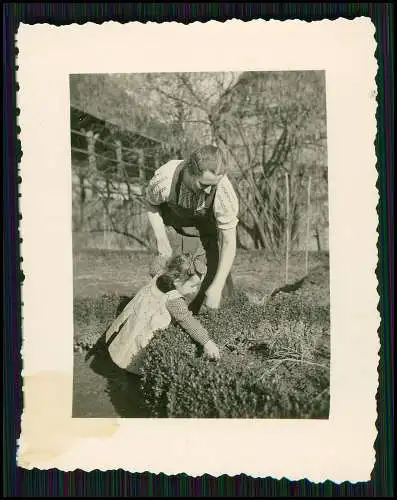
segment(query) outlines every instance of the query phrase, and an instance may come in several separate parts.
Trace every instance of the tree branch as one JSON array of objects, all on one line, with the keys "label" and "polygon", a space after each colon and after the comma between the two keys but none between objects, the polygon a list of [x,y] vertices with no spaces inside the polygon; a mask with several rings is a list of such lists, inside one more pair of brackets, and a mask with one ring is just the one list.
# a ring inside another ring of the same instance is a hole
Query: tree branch
[{"label": "tree branch", "polygon": [[190,108],[196,108],[203,109],[199,106],[195,105],[195,104],[180,97],[179,97],[172,95],[157,87],[154,87],[154,90],[168,98],[180,103],[184,104]]},{"label": "tree branch", "polygon": [[203,111],[208,115],[209,113],[207,109],[204,105],[201,98],[198,97],[191,84],[188,80],[184,74],[178,74],[177,77],[182,83],[197,103],[197,107]]}]

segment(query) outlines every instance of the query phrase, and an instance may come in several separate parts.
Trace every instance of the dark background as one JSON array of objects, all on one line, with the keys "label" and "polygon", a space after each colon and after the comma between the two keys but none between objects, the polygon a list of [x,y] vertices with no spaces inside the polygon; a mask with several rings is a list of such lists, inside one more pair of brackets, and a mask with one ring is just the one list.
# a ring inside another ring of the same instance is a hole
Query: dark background
[{"label": "dark background", "polygon": [[[394,366],[392,332],[394,321],[394,255],[393,236],[394,228],[392,219],[394,166],[394,97],[392,91],[394,84],[394,8],[392,3],[241,3],[136,3],[127,4],[113,3],[35,3],[3,3],[3,152],[3,238],[4,244],[3,303],[4,309],[3,332],[3,433],[3,497],[41,497],[76,496],[101,497],[154,496],[189,497],[194,496],[273,497],[299,496],[308,497],[330,496],[393,497],[394,430],[393,423],[394,401],[393,382]],[[20,22],[31,24],[44,23],[63,25],[74,23],[114,21],[126,22],[135,21],[176,21],[186,23],[212,20],[223,21],[234,18],[246,21],[259,18],[284,20],[288,19],[315,20],[345,18],[352,19],[359,16],[370,17],[376,28],[378,71],[377,79],[378,91],[378,134],[376,142],[379,178],[379,261],[377,270],[380,299],[379,306],[382,322],[379,332],[381,344],[379,371],[378,412],[378,437],[375,445],[377,457],[371,481],[353,484],[346,482],[338,485],[329,481],[317,485],[305,480],[294,482],[286,480],[254,479],[244,475],[218,478],[207,476],[193,478],[185,475],[171,476],[148,474],[133,474],[122,471],[87,473],[79,470],[69,473],[56,470],[46,471],[28,471],[17,467],[15,458],[20,430],[20,417],[22,412],[21,361],[21,307],[20,288],[23,284],[23,264],[19,256],[18,213],[18,187],[19,179],[17,165],[21,152],[17,137],[16,117],[15,46],[14,38]]]}]

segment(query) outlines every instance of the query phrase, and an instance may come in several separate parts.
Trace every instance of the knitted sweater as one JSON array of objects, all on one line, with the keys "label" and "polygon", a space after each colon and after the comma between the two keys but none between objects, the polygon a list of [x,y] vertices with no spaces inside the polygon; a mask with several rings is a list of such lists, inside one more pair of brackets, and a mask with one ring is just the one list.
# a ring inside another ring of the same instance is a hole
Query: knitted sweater
[{"label": "knitted sweater", "polygon": [[[187,304],[183,297],[176,294],[169,294],[170,297],[167,301],[166,306],[172,318],[174,318],[179,324],[194,340],[202,345],[211,340],[207,331],[200,322],[200,321],[196,319],[188,308]],[[174,285],[171,281],[166,279],[161,275],[157,280],[156,284],[160,291],[164,293],[168,293],[176,290]]]}]

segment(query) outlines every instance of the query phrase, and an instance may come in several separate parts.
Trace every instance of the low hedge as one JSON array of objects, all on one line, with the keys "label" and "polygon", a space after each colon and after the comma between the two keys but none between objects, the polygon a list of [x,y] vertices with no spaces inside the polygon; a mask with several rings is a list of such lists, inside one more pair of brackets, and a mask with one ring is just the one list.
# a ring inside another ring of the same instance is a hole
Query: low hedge
[{"label": "low hedge", "polygon": [[90,296],[84,297],[76,296],[74,302],[74,350],[84,350],[92,348],[98,341],[115,318],[121,311],[131,298],[115,294],[104,294],[98,297],[92,297]]},{"label": "low hedge", "polygon": [[[251,304],[243,292],[239,291],[234,299],[228,302],[213,316],[204,311],[199,317],[221,349],[221,361],[213,362],[204,358],[202,348],[193,342],[187,334],[175,325],[156,335],[148,347],[141,386],[149,413],[152,417],[241,418],[327,418],[329,409],[329,386],[330,328],[329,305],[326,300],[329,289],[321,283],[311,283],[307,281],[300,289],[290,293],[279,293],[266,301],[265,305]],[[101,338],[109,325],[131,298],[108,294],[97,297],[76,297],[74,305],[74,345],[76,350],[90,350]],[[325,300],[319,300],[320,294]]]},{"label": "low hedge", "polygon": [[221,349],[221,359],[218,363],[203,358],[202,349],[194,343],[186,333],[176,326],[171,326],[153,339],[148,347],[141,387],[145,395],[146,403],[153,417],[202,418],[327,418],[329,405],[329,309],[325,306],[317,307],[304,301],[300,294],[278,295],[267,302],[265,307],[251,304],[241,291],[211,318],[205,311],[199,317]]}]

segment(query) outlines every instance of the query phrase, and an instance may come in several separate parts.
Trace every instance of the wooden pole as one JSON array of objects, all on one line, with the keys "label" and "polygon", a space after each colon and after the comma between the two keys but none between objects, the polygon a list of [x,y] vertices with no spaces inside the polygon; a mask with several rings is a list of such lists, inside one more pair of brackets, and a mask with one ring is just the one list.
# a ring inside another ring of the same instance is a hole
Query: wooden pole
[{"label": "wooden pole", "polygon": [[103,244],[105,248],[106,249],[106,230],[106,209],[107,208],[103,207]]},{"label": "wooden pole", "polygon": [[285,268],[285,282],[288,283],[289,260],[290,244],[289,225],[290,219],[289,186],[289,178],[288,173],[285,173],[286,198],[286,245]]},{"label": "wooden pole", "polygon": [[307,277],[308,273],[308,264],[309,246],[310,230],[311,208],[311,176],[309,176],[307,190],[307,214],[306,239],[305,260],[305,274]]},{"label": "wooden pole", "polygon": [[96,168],[95,146],[95,142],[98,136],[97,134],[93,135],[95,134],[91,130],[86,133],[87,143],[87,147],[89,166],[90,172],[95,172]]},{"label": "wooden pole", "polygon": [[123,179],[123,159],[122,148],[122,144],[120,140],[116,140],[115,143],[115,148],[117,164],[117,174],[119,179]]},{"label": "wooden pole", "polygon": [[156,171],[160,166],[160,158],[159,151],[157,150],[155,151],[154,160],[154,165]]},{"label": "wooden pole", "polygon": [[137,149],[138,157],[139,177],[141,181],[145,181],[146,179],[145,165],[145,161],[144,150],[143,149]]}]

